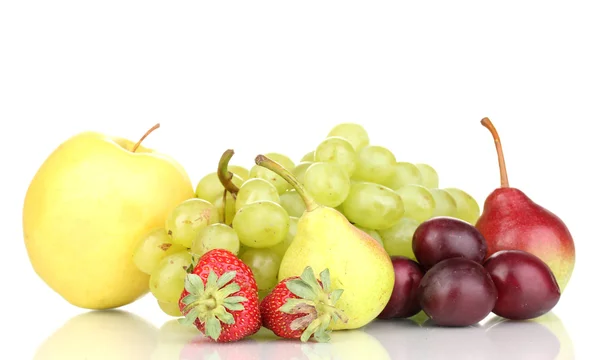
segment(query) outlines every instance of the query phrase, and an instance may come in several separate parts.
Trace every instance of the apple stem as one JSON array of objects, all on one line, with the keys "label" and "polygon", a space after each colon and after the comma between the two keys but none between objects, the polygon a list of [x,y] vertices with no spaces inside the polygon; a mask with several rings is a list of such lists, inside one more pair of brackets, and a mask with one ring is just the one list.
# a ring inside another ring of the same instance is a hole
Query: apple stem
[{"label": "apple stem", "polygon": [[258,155],[255,159],[256,164],[272,171],[283,178],[286,181],[294,188],[304,201],[307,211],[311,211],[319,207],[319,204],[309,195],[307,191],[301,183],[294,177],[292,173],[275,161],[263,155]]},{"label": "apple stem", "polygon": [[485,127],[490,131],[492,135],[494,140],[498,158],[500,172],[501,182],[501,187],[505,188],[509,187],[509,183],[507,175],[505,160],[503,152],[502,146],[498,132],[489,118],[486,117],[481,120],[481,124]]},{"label": "apple stem", "polygon": [[228,169],[228,165],[230,160],[234,154],[234,150],[228,148],[223,154],[219,162],[217,174],[220,181],[224,188],[231,193],[234,199],[235,199],[239,189],[231,180],[233,178],[233,174]]},{"label": "apple stem", "polygon": [[159,128],[161,124],[157,123],[144,134],[137,143],[133,146],[132,151],[133,152],[135,152],[141,144],[146,137],[155,130]]}]

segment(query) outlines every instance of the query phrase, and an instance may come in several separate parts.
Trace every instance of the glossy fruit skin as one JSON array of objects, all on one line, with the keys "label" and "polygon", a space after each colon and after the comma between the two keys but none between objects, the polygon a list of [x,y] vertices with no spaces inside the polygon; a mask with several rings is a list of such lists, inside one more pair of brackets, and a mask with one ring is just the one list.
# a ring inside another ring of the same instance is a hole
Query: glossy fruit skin
[{"label": "glossy fruit skin", "polygon": [[395,273],[395,282],[391,297],[383,311],[378,316],[379,319],[404,318],[410,317],[418,313],[421,309],[417,295],[418,290],[421,280],[424,276],[424,272],[418,263],[413,260],[403,256],[393,256],[391,258]]},{"label": "glossy fruit skin", "polygon": [[421,223],[414,233],[412,244],[414,254],[420,265],[427,270],[443,260],[455,257],[463,257],[478,263],[483,263],[487,252],[487,245],[486,240],[480,232],[472,225],[465,221],[456,218],[446,217],[436,217]]},{"label": "glossy fruit skin", "polygon": [[513,320],[525,320],[538,317],[550,311],[558,302],[561,295],[559,286],[550,268],[540,259],[534,255],[520,250],[504,250],[494,254],[485,261],[484,266],[492,278],[498,291],[498,299],[493,311],[496,315]]},{"label": "glossy fruit skin", "polygon": [[260,311],[263,326],[272,331],[276,335],[283,338],[294,339],[299,339],[305,329],[291,330],[290,325],[295,319],[307,315],[302,313],[294,314],[288,314],[278,310],[279,308],[284,305],[289,298],[297,299],[299,297],[292,293],[286,286],[287,281],[301,278],[296,276],[284,280],[278,283],[273,289],[260,303]]},{"label": "glossy fruit skin", "polygon": [[496,288],[490,275],[482,265],[466,258],[457,257],[441,261],[429,270],[422,279],[418,291],[418,297],[420,305],[425,313],[430,317],[432,322],[441,326],[468,326],[478,323],[490,314],[495,305],[498,296]]},{"label": "glossy fruit skin", "polygon": [[[236,271],[236,275],[232,282],[236,282],[240,287],[240,290],[231,296],[244,296],[248,301],[243,302],[244,310],[240,311],[231,311],[234,321],[232,325],[221,323],[222,330],[216,342],[230,342],[240,340],[257,332],[262,325],[259,307],[258,290],[256,282],[249,267],[245,264],[234,254],[228,250],[220,249],[214,249],[204,254],[195,266],[192,273],[199,275],[205,285],[211,269],[219,277],[226,272],[231,271]],[[182,313],[186,305],[180,301],[190,293],[185,288],[180,298],[179,305]],[[205,325],[196,318],[195,325],[202,333],[205,333]]]},{"label": "glossy fruit skin", "polygon": [[572,236],[564,222],[550,211],[535,203],[520,190],[513,188],[498,188],[489,195],[484,204],[484,210],[476,224],[477,228],[485,238],[488,244],[487,257],[501,250],[521,250],[531,253],[543,260],[551,268],[563,293],[572,273],[575,263],[575,246]]}]

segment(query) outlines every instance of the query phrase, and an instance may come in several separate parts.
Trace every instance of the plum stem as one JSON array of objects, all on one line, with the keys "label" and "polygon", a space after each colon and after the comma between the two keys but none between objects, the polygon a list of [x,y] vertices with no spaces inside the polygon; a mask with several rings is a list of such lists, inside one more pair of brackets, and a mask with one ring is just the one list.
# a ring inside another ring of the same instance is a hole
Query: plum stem
[{"label": "plum stem", "polygon": [[146,137],[155,130],[159,128],[161,124],[157,123],[146,132],[134,146],[133,145],[132,152],[134,152],[135,153],[138,148]]},{"label": "plum stem", "polygon": [[306,207],[306,211],[310,211],[314,210],[319,207],[319,204],[309,195],[307,191],[304,187],[293,175],[290,171],[286,169],[278,163],[264,155],[258,155],[255,159],[256,164],[272,171],[283,178],[287,182],[294,188],[304,201]]},{"label": "plum stem", "polygon": [[481,121],[481,124],[488,129],[491,133],[493,137],[495,144],[498,160],[500,172],[501,183],[501,187],[505,188],[509,187],[509,183],[506,168],[505,160],[503,152],[502,146],[499,135],[496,129],[491,121],[488,117],[484,117]]},{"label": "plum stem", "polygon": [[228,148],[222,155],[218,165],[218,169],[217,174],[219,179],[221,183],[227,191],[231,193],[234,199],[235,199],[239,189],[235,184],[231,181],[233,177],[233,173],[228,170],[228,165],[230,160],[234,154],[234,150]]}]

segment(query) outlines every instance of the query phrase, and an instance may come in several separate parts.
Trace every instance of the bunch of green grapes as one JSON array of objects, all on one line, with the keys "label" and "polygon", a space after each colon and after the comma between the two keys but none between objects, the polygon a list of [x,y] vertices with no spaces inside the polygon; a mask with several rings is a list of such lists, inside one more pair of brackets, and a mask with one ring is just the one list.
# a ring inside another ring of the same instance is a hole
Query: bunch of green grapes
[{"label": "bunch of green grapes", "polygon": [[[304,205],[296,194],[270,173],[254,168],[249,170],[241,166],[228,165],[226,170],[231,176],[227,192],[217,172],[210,173],[201,178],[196,187],[196,196],[177,205],[166,217],[164,227],[152,230],[141,239],[133,255],[134,262],[139,269],[149,275],[149,289],[163,312],[171,316],[181,316],[178,301],[183,291],[185,277],[202,255],[213,249],[225,249],[235,254],[251,268],[261,292],[266,293],[276,285],[281,259],[295,235],[297,220],[304,210]],[[267,155],[291,170],[295,169],[294,163],[284,155],[271,153]],[[292,209],[297,216],[291,216],[285,208]]]},{"label": "bunch of green grapes", "polygon": [[[383,146],[372,144],[365,128],[356,123],[344,123],[336,125],[319,144],[302,158],[294,173],[303,184],[310,190],[314,181],[309,175],[318,164],[325,163],[335,164],[345,172],[349,179],[349,183],[340,181],[341,176],[330,171],[326,176],[330,179],[324,181],[332,182],[331,177],[337,180],[338,197],[334,199],[342,202],[325,202],[329,199],[323,194],[321,202],[334,207],[346,216],[348,220],[382,244],[389,255],[399,255],[415,258],[412,249],[412,237],[417,227],[423,222],[434,217],[442,216],[455,217],[474,224],[480,215],[480,208],[475,199],[465,191],[455,188],[440,188],[438,172],[428,164],[400,161],[391,150]],[[290,194],[289,204],[301,204],[299,197],[292,202]]]}]

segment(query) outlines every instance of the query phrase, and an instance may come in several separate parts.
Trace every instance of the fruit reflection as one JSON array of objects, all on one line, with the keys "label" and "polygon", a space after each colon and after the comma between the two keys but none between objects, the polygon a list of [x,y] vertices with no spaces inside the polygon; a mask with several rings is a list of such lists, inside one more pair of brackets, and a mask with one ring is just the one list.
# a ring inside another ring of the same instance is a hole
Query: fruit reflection
[{"label": "fruit reflection", "polygon": [[511,321],[496,316],[492,316],[476,325],[462,328],[441,327],[435,325],[429,320],[419,323],[413,320],[421,315],[408,319],[379,320],[370,324],[364,328],[365,332],[373,336],[385,347],[391,358],[405,359],[426,359],[430,360],[443,359],[507,359],[516,360],[525,359],[529,360],[546,359],[574,359],[573,345],[570,338],[559,317],[552,312],[533,320],[523,321]]},{"label": "fruit reflection", "polygon": [[173,360],[179,359],[181,353],[188,343],[200,335],[198,331],[195,327],[181,325],[176,318],[164,323],[159,330],[157,340],[150,357],[147,359],[152,360],[174,359]]},{"label": "fruit reflection", "polygon": [[109,311],[94,311],[81,314],[70,319],[38,347],[34,360],[56,360],[83,359],[90,360],[99,359],[122,360],[147,360],[153,351],[158,335],[156,327],[139,316],[123,311],[113,310]]},{"label": "fruit reflection", "polygon": [[496,349],[503,352],[506,357],[515,360],[525,359],[529,360],[544,359],[555,359],[566,360],[575,359],[574,349],[572,341],[565,327],[559,317],[555,313],[551,312],[532,320],[526,321],[512,321],[496,316],[490,319],[486,324],[488,336],[494,343]]},{"label": "fruit reflection", "polygon": [[387,351],[375,337],[361,330],[350,330],[336,331],[332,333],[330,342],[326,343],[309,342],[305,343],[295,340],[280,339],[264,327],[259,332],[247,338],[234,343],[222,344],[215,343],[200,335],[189,341],[180,352],[178,360],[188,360],[209,359],[213,360],[230,359],[250,360],[261,359],[285,360],[290,359],[367,359],[387,360],[391,358]]}]

